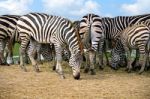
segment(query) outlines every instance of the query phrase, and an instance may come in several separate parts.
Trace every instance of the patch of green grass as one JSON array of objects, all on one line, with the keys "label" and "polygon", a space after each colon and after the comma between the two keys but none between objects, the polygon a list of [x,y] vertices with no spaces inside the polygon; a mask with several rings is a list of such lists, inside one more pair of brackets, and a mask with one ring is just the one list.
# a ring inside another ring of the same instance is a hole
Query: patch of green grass
[{"label": "patch of green grass", "polygon": [[13,55],[15,56],[19,56],[19,50],[20,44],[16,43],[15,44],[13,51]]}]

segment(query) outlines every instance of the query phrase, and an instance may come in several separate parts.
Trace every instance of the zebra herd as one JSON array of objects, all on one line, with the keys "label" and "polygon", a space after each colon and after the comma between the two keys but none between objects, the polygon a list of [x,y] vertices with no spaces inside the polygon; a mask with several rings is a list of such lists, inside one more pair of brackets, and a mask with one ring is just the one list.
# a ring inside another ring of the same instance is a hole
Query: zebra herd
[{"label": "zebra herd", "polygon": [[[138,74],[140,74],[144,71],[145,67],[149,66],[150,37],[150,14],[139,15],[133,16],[119,16],[112,18],[106,17],[102,17],[98,15],[92,14],[88,14],[82,17],[82,19],[78,21],[72,22],[68,19],[54,15],[50,15],[42,13],[31,13],[24,15],[20,16],[16,15],[1,15],[0,18],[0,61],[1,65],[7,65],[6,59],[7,57],[13,62],[12,56],[14,55],[12,50],[15,43],[17,42],[21,44],[19,51],[20,53],[20,68],[27,72],[24,61],[28,56],[32,64],[35,71],[39,73],[38,61],[40,61],[40,56],[41,54],[46,58],[50,60],[55,59],[54,69],[60,76],[61,78],[65,78],[62,67],[62,52],[67,49],[66,53],[68,54],[69,64],[71,67],[73,76],[76,80],[80,78],[80,69],[82,62],[84,55],[85,57],[86,64],[84,67],[84,72],[86,73],[90,72],[93,76],[95,74],[96,58],[98,58],[99,68],[104,69],[103,55],[105,55],[107,64],[111,66],[113,69],[117,69],[121,65],[127,66],[127,71],[130,72],[133,68],[131,65],[138,66],[141,62],[141,68]],[[111,62],[109,62],[108,57],[106,53],[108,45],[109,43],[111,51]],[[132,65],[132,63],[131,58],[131,51],[136,49],[136,57]],[[8,56],[4,57],[4,52],[7,48]]]}]

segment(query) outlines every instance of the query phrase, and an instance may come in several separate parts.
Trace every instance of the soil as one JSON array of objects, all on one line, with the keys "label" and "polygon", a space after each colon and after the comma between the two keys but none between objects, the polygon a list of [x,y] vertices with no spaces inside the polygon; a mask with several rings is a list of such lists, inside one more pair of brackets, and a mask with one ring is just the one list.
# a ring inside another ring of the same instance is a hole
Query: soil
[{"label": "soil", "polygon": [[96,75],[84,74],[82,69],[81,74],[81,79],[79,80],[75,80],[72,76],[72,72],[70,68],[66,62],[63,62],[63,68],[66,79],[61,79],[59,75],[54,71],[52,71],[52,66],[49,66],[53,63],[47,63],[47,62],[41,65],[40,66],[41,73],[37,73],[33,71],[33,67],[30,65],[25,66],[27,67],[28,72],[24,72],[20,69],[18,65],[6,66],[0,66],[0,99],[150,99],[150,71],[145,72],[141,75],[138,74],[137,71],[130,73],[125,72],[124,69],[126,68],[122,68],[117,71],[113,70],[108,67],[105,67],[103,71],[97,70],[96,71]]}]

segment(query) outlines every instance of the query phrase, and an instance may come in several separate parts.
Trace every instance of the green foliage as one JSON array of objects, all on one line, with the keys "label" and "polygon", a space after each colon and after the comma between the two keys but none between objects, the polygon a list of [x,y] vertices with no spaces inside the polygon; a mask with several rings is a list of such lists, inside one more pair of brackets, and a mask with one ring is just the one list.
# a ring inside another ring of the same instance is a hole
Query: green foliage
[{"label": "green foliage", "polygon": [[19,50],[20,44],[16,43],[15,44],[15,45],[13,49],[13,55],[15,56],[19,56]]}]

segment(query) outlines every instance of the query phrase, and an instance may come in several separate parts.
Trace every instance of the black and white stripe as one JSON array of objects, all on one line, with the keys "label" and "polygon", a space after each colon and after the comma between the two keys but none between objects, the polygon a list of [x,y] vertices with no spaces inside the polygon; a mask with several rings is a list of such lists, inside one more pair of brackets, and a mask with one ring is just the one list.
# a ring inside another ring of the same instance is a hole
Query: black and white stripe
[{"label": "black and white stripe", "polygon": [[[45,14],[41,13],[31,13],[21,17],[17,23],[17,28],[21,38],[21,45],[20,52],[21,50],[21,55],[23,55],[29,42],[32,44],[43,43],[53,43],[55,47],[57,61],[56,68],[57,72],[62,76],[60,77],[64,77],[63,74],[61,64],[62,57],[61,53],[63,48],[61,47],[65,44],[67,44],[71,53],[71,56],[69,61],[70,65],[71,66],[73,71],[73,75],[75,79],[79,79],[80,78],[80,74],[81,54],[80,56],[81,49],[80,44],[81,44],[79,39],[80,39],[72,24],[69,20],[61,17],[50,15]],[[39,71],[36,61],[34,60],[32,56],[29,56],[33,66],[35,66],[36,71]],[[23,65],[23,61],[20,65],[24,68],[25,68]],[[24,57],[21,57],[21,62],[23,58]]]},{"label": "black and white stripe", "polygon": [[12,40],[10,40],[13,35],[15,32],[16,27],[16,23],[18,20],[20,16],[14,15],[3,15],[1,16],[0,17],[0,56],[2,63],[0,64],[7,64],[6,61],[6,59],[4,57],[4,49],[6,45],[6,43],[9,47],[8,46],[9,50],[12,50],[11,41]]},{"label": "black and white stripe", "polygon": [[[104,32],[104,34],[105,38],[111,41],[111,40],[115,40],[122,32],[126,27],[131,26],[138,23],[143,21],[147,21],[150,20],[150,14],[143,14],[145,15],[130,16],[120,16],[112,18],[107,17],[103,18],[102,17],[102,21]],[[115,45],[119,48],[120,45]],[[102,49],[101,47],[100,49]]]},{"label": "black and white stripe", "polygon": [[126,62],[127,64],[127,59],[125,53],[125,51],[123,45],[120,40],[114,43],[117,43],[114,45],[118,45],[114,47],[111,52],[111,67],[116,70],[121,66],[122,67],[126,66],[127,65]]},{"label": "black and white stripe", "polygon": [[123,32],[120,37],[120,39],[124,47],[126,54],[127,52],[127,57],[128,67],[127,65],[128,72],[130,72],[132,68],[131,61],[131,50],[134,49],[138,49],[140,53],[140,59],[141,61],[139,62],[142,62],[142,66],[139,72],[140,75],[144,70],[147,58],[149,57],[149,49],[148,49],[150,45],[148,45],[150,41],[150,21],[144,21],[146,22],[141,22],[139,23],[126,28],[127,29],[123,30]]},{"label": "black and white stripe", "polygon": [[[91,73],[91,74],[95,74],[94,67],[95,69],[94,63],[95,65],[94,61],[95,53],[96,52],[98,48],[99,41],[101,38],[103,42],[104,36],[104,35],[102,31],[103,30],[102,27],[102,20],[100,16],[93,14],[88,14],[84,16],[83,16],[81,21],[80,22],[80,27],[79,31],[84,47],[85,51],[89,52],[85,54],[86,58],[86,65],[85,72],[88,72],[90,67]],[[100,46],[104,45],[102,44],[102,42]]]}]

